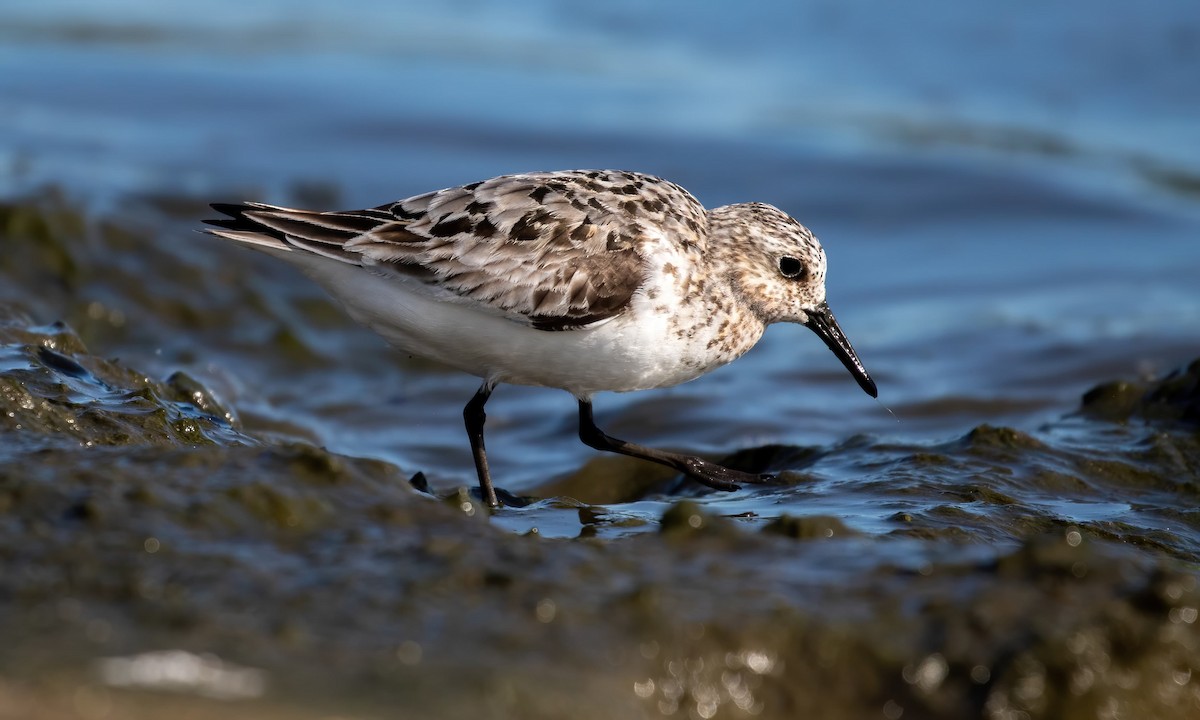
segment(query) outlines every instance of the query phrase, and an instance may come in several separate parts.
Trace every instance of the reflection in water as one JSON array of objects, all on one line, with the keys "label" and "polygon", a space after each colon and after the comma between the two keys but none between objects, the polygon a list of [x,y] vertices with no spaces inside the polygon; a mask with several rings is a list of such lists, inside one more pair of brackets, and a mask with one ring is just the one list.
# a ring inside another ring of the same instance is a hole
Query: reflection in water
[{"label": "reflection in water", "polygon": [[133,688],[161,691],[192,693],[223,700],[245,700],[262,696],[266,689],[266,677],[263,671],[253,668],[240,667],[211,655],[199,655],[181,650],[170,650],[144,653],[128,657],[112,657],[100,659],[97,663],[97,670],[103,682],[110,687]]},{"label": "reflection in water", "polygon": [[[713,718],[726,702],[751,717],[764,711],[762,702],[755,697],[755,692],[762,684],[759,676],[782,673],[785,668],[778,663],[773,653],[759,649],[744,649],[736,652],[716,653],[679,658],[666,658],[659,661],[662,675],[633,682],[633,691],[636,696],[647,701],[664,716],[674,716],[682,709],[701,718]],[[657,647],[647,659],[657,659]]]}]

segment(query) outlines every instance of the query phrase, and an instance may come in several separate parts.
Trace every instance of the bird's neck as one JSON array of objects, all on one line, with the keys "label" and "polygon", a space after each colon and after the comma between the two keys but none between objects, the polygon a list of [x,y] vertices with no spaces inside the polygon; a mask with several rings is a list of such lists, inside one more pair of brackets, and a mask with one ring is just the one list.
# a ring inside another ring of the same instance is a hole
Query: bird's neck
[{"label": "bird's neck", "polygon": [[741,356],[756,344],[765,330],[765,325],[756,309],[741,288],[738,277],[727,271],[714,271],[710,269],[736,267],[726,263],[693,262],[685,265],[690,271],[680,274],[675,289],[679,297],[697,298],[702,301],[694,306],[698,314],[691,324],[694,342],[702,345],[706,354],[712,358],[714,366],[723,365]]}]

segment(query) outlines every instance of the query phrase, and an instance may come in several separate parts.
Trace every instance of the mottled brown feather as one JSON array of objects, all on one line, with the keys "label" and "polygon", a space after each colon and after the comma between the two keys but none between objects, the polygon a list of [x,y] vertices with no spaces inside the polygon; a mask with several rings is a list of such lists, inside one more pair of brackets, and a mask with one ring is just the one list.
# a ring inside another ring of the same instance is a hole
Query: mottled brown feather
[{"label": "mottled brown feather", "polygon": [[[704,245],[707,220],[703,206],[682,187],[656,177],[624,171],[571,171],[503,176],[465,186],[444,189],[370,209],[341,212],[318,212],[254,205],[218,208],[235,219],[223,221],[223,227],[264,232],[293,246],[372,269],[398,272],[419,279],[446,300],[476,304],[542,330],[570,330],[611,318],[625,310],[645,277],[642,249],[653,234],[686,245]],[[563,288],[564,292],[546,292],[547,285]]]}]

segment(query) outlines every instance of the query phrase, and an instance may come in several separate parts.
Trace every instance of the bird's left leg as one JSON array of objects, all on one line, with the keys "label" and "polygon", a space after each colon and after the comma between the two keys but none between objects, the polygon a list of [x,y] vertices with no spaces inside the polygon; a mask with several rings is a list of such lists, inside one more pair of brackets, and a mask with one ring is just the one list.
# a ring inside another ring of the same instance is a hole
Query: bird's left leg
[{"label": "bird's left leg", "polygon": [[774,475],[749,473],[731,469],[693,456],[650,448],[609,436],[594,424],[591,400],[579,399],[579,436],[584,443],[598,450],[614,452],[646,460],[670,467],[707,486],[719,490],[730,491],[739,489],[738,483],[763,483],[774,479]]}]

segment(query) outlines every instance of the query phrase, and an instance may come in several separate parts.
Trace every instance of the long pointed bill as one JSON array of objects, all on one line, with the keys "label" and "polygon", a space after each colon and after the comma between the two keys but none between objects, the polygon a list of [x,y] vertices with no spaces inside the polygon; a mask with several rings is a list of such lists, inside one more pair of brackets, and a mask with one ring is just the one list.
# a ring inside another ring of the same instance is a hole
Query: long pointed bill
[{"label": "long pointed bill", "polygon": [[838,358],[853,376],[861,388],[874,399],[878,394],[876,385],[867,372],[838,324],[827,303],[823,302],[815,310],[808,312],[808,322],[804,324],[821,338],[827,346]]}]

